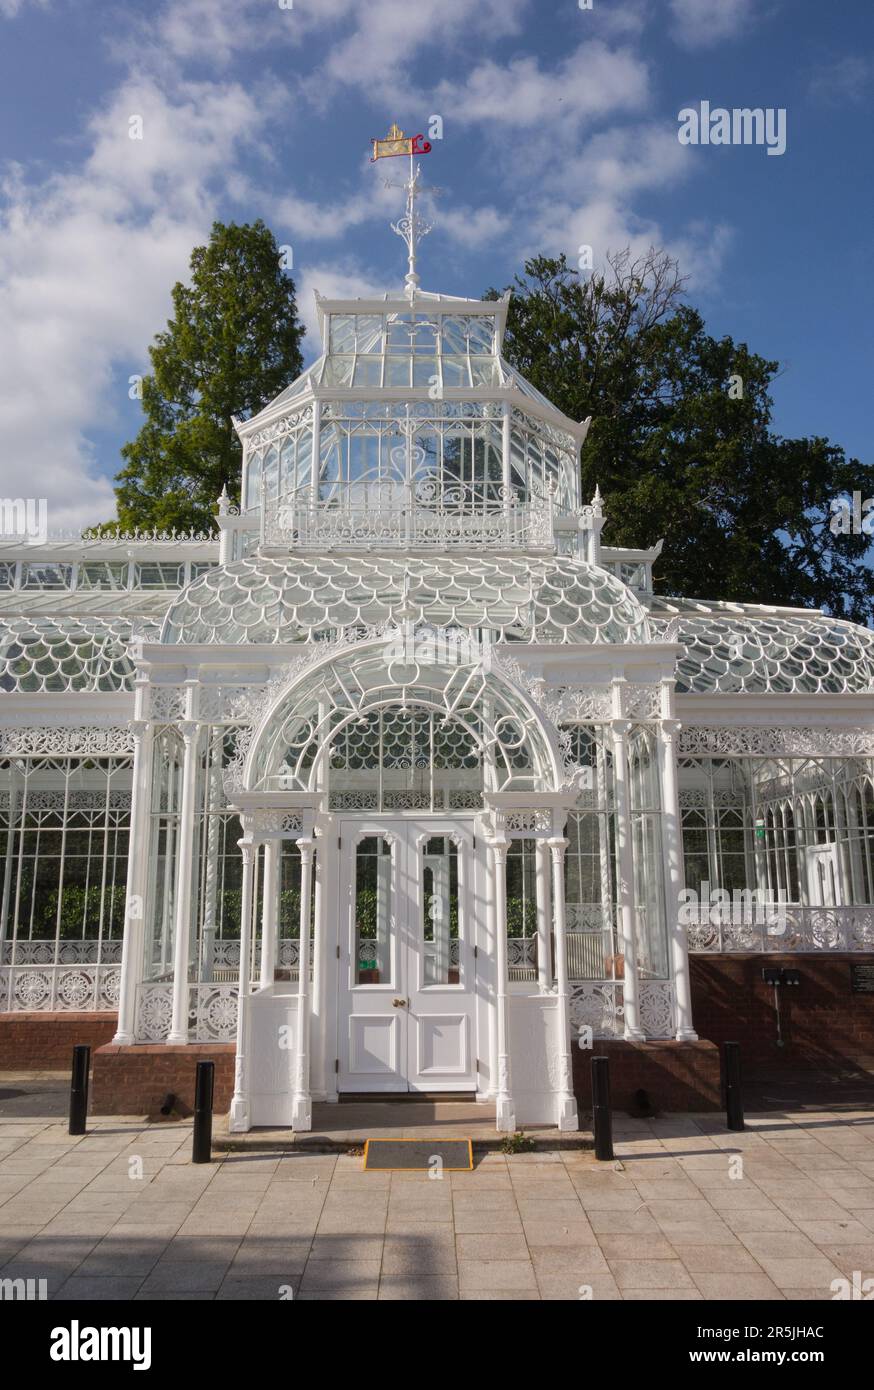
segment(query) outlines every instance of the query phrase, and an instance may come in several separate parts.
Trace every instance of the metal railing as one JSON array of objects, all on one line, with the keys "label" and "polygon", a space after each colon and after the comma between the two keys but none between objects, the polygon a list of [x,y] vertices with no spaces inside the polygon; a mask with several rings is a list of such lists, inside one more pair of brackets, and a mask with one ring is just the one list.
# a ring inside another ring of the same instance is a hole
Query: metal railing
[{"label": "metal railing", "polygon": [[466,482],[428,477],[416,481],[382,480],[337,484],[314,499],[309,488],[302,488],[282,499],[264,518],[264,544],[300,548],[323,548],[327,545],[377,545],[389,547],[544,547],[552,545],[555,505],[551,494],[542,498],[525,494],[521,489],[495,482]]}]

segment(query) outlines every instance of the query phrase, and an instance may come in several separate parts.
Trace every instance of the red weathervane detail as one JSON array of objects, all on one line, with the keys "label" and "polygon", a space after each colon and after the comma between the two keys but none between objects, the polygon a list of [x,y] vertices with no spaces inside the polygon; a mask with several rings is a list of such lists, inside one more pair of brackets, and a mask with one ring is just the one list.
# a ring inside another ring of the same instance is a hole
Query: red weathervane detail
[{"label": "red weathervane detail", "polygon": [[432,147],[429,141],[425,140],[423,134],[418,134],[411,137],[406,135],[396,124],[392,124],[386,137],[382,139],[376,138],[372,139],[373,152],[371,158],[371,163],[383,157],[412,156],[431,152]]}]

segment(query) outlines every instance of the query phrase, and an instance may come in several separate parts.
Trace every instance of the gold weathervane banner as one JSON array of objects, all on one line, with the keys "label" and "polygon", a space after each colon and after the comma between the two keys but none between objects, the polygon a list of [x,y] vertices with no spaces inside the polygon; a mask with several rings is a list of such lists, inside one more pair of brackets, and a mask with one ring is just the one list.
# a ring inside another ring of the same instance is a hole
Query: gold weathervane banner
[{"label": "gold weathervane banner", "polygon": [[430,153],[432,146],[421,134],[406,136],[396,123],[392,123],[385,139],[373,138],[372,143],[373,152],[371,158],[371,163],[383,157],[410,156]]}]

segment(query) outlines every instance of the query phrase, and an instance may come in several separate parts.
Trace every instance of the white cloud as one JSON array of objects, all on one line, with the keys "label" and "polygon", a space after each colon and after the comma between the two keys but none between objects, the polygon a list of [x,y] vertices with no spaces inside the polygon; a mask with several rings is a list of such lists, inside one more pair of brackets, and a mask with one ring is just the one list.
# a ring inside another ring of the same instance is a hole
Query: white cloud
[{"label": "white cloud", "polygon": [[397,293],[403,283],[401,274],[394,285],[379,284],[351,259],[338,262],[324,262],[303,268],[298,278],[298,310],[307,330],[305,342],[307,353],[310,358],[318,356],[321,350],[321,343],[315,294],[327,299],[380,298],[388,291]]},{"label": "white cloud", "polygon": [[674,20],[673,35],[679,43],[688,48],[708,47],[732,38],[742,38],[756,15],[758,0],[669,0]]},{"label": "white cloud", "polygon": [[490,123],[496,132],[540,131],[547,140],[554,138],[556,129],[568,127],[578,128],[587,118],[600,117],[616,111],[638,109],[648,96],[648,75],[645,63],[628,49],[612,49],[598,39],[585,41],[552,69],[543,68],[532,56],[515,59],[503,66],[489,59],[473,68],[463,79],[442,81],[435,90],[436,101],[444,118],[465,126],[475,123]]},{"label": "white cloud", "polygon": [[689,175],[694,167],[689,147],[680,146],[673,129],[660,124],[641,124],[608,130],[592,136],[578,155],[567,158],[552,173],[550,185],[581,186],[618,197],[625,197],[632,192],[671,185]]},{"label": "white cloud", "polygon": [[529,7],[529,0],[478,0],[474,6],[467,0],[368,0],[326,0],[318,0],[319,21],[350,18],[351,28],[334,46],[312,81],[311,94],[324,85],[365,89],[373,99],[405,101],[412,88],[409,66],[423,50],[432,47],[438,49],[445,59],[447,52],[460,52],[487,38],[491,42],[518,32],[521,16]]},{"label": "white cloud", "polygon": [[809,90],[812,97],[830,104],[848,101],[859,103],[865,99],[869,89],[874,83],[874,60],[862,54],[848,55],[820,67],[810,81]]},{"label": "white cloud", "polygon": [[437,230],[447,235],[466,250],[478,250],[492,246],[500,240],[505,240],[513,225],[513,218],[491,206],[471,208],[456,205],[450,208],[441,208],[436,221]]},{"label": "white cloud", "polygon": [[[186,275],[191,247],[205,239],[216,207],[209,182],[258,131],[262,117],[255,99],[236,85],[190,85],[172,101],[149,81],[131,79],[90,124],[92,150],[79,171],[30,187],[19,170],[11,170],[2,187],[3,214],[0,223],[0,358],[5,363],[0,426],[6,445],[0,465],[0,495],[19,495],[25,476],[29,494],[48,498],[51,527],[87,524],[111,516],[114,500],[110,482],[97,474],[88,432],[102,423],[112,427],[125,396],[113,399],[109,387],[119,362],[133,362],[147,368],[146,347],[168,316],[170,285]],[[143,114],[144,140],[128,139],[128,115]]]},{"label": "white cloud", "polygon": [[629,207],[609,196],[596,196],[579,203],[554,201],[547,204],[529,233],[530,241],[522,250],[523,259],[541,253],[556,255],[566,254],[571,265],[576,267],[581,247],[592,247],[594,267],[597,271],[605,266],[607,253],[630,247],[633,256],[643,255],[652,247],[664,249],[680,260],[680,273],[688,277],[689,287],[700,291],[712,286],[722,266],[731,241],[731,230],[723,225],[712,226],[697,221],[672,238],[657,221],[638,216]]},{"label": "white cloud", "polygon": [[48,7],[49,0],[0,0],[0,17],[11,19],[16,18],[26,5],[33,5],[38,8],[44,9]]}]

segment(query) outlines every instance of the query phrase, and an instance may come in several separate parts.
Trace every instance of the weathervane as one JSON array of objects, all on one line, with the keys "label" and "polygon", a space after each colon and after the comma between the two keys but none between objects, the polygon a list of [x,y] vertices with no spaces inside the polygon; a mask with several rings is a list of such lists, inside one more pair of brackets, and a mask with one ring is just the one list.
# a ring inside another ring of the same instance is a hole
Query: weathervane
[{"label": "weathervane", "polygon": [[[420,280],[416,267],[418,243],[432,230],[432,225],[423,218],[417,207],[417,199],[426,186],[421,179],[421,167],[415,161],[415,155],[430,153],[432,146],[422,135],[408,136],[393,122],[385,139],[373,138],[371,162],[387,157],[408,156],[410,163],[409,179],[401,183],[387,179],[384,186],[402,188],[407,192],[406,210],[402,218],[390,224],[392,229],[406,244],[408,256],[408,270],[405,280],[405,295],[412,303]],[[428,187],[428,192],[433,195],[441,193],[439,188]]]}]

